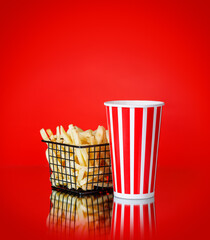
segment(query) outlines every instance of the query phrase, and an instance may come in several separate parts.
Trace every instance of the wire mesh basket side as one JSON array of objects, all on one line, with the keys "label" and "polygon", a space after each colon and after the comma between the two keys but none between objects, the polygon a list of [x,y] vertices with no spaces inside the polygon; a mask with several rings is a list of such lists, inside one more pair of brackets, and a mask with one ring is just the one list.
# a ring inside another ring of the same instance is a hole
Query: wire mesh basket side
[{"label": "wire mesh basket side", "polygon": [[108,188],[112,187],[112,182],[111,165],[109,145],[105,144],[94,146],[86,146],[82,148],[78,148],[78,147],[59,143],[55,142],[47,142],[48,146],[47,152],[47,158],[49,163],[50,171],[50,180],[53,188],[61,189],[65,191],[70,191],[81,194],[86,193],[92,193],[98,191],[106,190]]},{"label": "wire mesh basket side", "polygon": [[76,180],[75,161],[74,159],[75,151],[74,147],[67,146],[63,146],[57,143],[48,143],[48,159],[50,170],[50,177],[51,183],[53,187],[57,187],[64,190],[69,189],[76,189],[77,187]]},{"label": "wire mesh basket side", "polygon": [[88,166],[87,179],[87,183],[86,190],[93,189],[93,188],[102,190],[107,188],[112,187],[111,163],[110,158],[110,153],[109,148],[107,145],[101,146],[89,147],[88,152],[89,157]]}]

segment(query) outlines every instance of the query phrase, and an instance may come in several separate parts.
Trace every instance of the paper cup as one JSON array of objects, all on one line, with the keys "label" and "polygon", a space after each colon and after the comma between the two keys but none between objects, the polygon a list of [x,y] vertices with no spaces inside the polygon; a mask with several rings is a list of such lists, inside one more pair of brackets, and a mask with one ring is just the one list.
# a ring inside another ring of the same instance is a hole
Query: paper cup
[{"label": "paper cup", "polygon": [[155,101],[112,101],[108,102],[105,102],[108,125],[109,130],[113,180],[114,192],[114,196],[122,198],[135,199],[140,199],[149,198],[154,196],[158,152],[160,129],[163,102]]},{"label": "paper cup", "polygon": [[148,239],[155,235],[156,231],[156,222],[155,205],[154,198],[145,199],[141,200],[137,199],[137,200],[124,199],[115,197],[113,205],[112,224],[111,231],[112,239]]}]

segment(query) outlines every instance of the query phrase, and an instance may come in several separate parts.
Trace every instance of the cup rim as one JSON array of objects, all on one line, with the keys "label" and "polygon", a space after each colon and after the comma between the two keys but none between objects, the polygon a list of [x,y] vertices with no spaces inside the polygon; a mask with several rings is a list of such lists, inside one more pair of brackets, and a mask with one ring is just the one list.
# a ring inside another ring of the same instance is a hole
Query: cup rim
[{"label": "cup rim", "polygon": [[157,107],[165,105],[165,103],[161,101],[144,100],[113,100],[115,101],[110,101],[104,102],[105,107],[106,106],[119,107],[136,108],[144,108],[153,107]]}]

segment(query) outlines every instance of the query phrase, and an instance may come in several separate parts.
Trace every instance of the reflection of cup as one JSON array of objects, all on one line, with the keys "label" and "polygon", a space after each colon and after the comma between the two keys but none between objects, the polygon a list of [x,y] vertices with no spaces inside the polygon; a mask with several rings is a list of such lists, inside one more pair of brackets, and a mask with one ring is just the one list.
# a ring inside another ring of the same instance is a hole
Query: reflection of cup
[{"label": "reflection of cup", "polygon": [[156,173],[160,127],[163,102],[153,101],[112,101],[110,102],[105,102],[107,112],[107,116],[110,138],[110,145],[112,165],[112,172],[114,187],[114,195],[117,197],[133,199],[139,199],[154,197]]},{"label": "reflection of cup", "polygon": [[114,239],[147,239],[153,236],[155,232],[156,226],[155,205],[154,198],[145,199],[141,200],[129,200],[115,197],[113,206],[112,227],[111,231],[113,240]]},{"label": "reflection of cup", "polygon": [[73,236],[76,238],[91,236],[96,235],[100,235],[105,236],[110,234],[111,223],[111,219],[113,200],[113,194],[104,194],[90,195],[82,197],[77,196],[55,191],[52,191],[50,198],[50,212],[47,219],[47,226],[49,230],[49,234],[52,234],[58,236]]}]

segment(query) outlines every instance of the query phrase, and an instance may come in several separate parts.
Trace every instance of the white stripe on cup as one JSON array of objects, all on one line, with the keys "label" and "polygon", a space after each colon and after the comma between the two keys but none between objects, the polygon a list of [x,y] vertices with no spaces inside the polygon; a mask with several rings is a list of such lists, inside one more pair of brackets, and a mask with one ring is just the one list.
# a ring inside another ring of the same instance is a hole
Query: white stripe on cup
[{"label": "white stripe on cup", "polygon": [[134,108],[130,108],[130,188],[131,194],[134,194],[134,125],[135,113]]},{"label": "white stripe on cup", "polygon": [[143,206],[141,203],[140,208],[140,226],[141,236],[143,236],[144,232],[144,222],[143,215],[144,217],[143,212]]},{"label": "white stripe on cup", "polygon": [[156,231],[156,215],[155,206],[155,202],[151,205],[153,206],[154,218],[154,227]]},{"label": "white stripe on cup", "polygon": [[124,164],[123,147],[123,136],[122,132],[123,134],[122,118],[122,108],[120,107],[118,107],[118,119],[119,135],[119,142],[120,158],[120,162],[121,178],[121,185],[122,193],[123,195],[125,191],[124,186]]},{"label": "white stripe on cup", "polygon": [[132,205],[130,205],[130,233],[131,239],[133,239],[134,229],[134,225],[133,227],[134,223],[134,206]]},{"label": "white stripe on cup", "polygon": [[149,202],[148,206],[148,210],[149,224],[149,229],[151,232],[151,226],[152,228],[151,221],[151,206],[149,205],[151,205]]},{"label": "white stripe on cup", "polygon": [[151,191],[151,185],[152,173],[153,163],[154,147],[155,134],[156,126],[157,109],[157,108],[156,106],[154,109],[153,119],[153,123],[152,138],[151,150],[150,163],[150,167],[149,178],[148,193],[152,192]]},{"label": "white stripe on cup", "polygon": [[114,165],[112,169],[114,169],[115,186],[115,188],[117,193],[117,184],[116,169],[115,154],[114,138],[113,123],[112,109],[111,105],[109,108],[110,118],[110,123],[111,127],[110,125],[111,131],[112,145],[113,159],[113,163]]},{"label": "white stripe on cup", "polygon": [[145,155],[146,139],[146,135],[147,119],[147,108],[143,108],[143,116],[142,133],[142,137],[141,154],[141,168],[140,185],[140,194],[144,193],[143,192],[144,180],[144,171],[145,159]]},{"label": "white stripe on cup", "polygon": [[160,112],[160,118],[159,123],[158,138],[157,146],[156,155],[156,167],[155,171],[154,184],[153,191],[155,191],[156,176],[157,168],[157,163],[158,153],[159,143],[160,131],[161,121],[162,111],[162,107],[161,105]]},{"label": "white stripe on cup", "polygon": [[121,223],[120,234],[122,240],[123,237],[124,223],[124,209],[125,205],[123,204],[121,207]]},{"label": "white stripe on cup", "polygon": [[115,213],[114,218],[114,233],[113,234],[115,238],[116,229],[117,215],[117,208],[118,204],[116,202],[115,205],[116,203],[115,207],[115,211],[114,215]]}]

